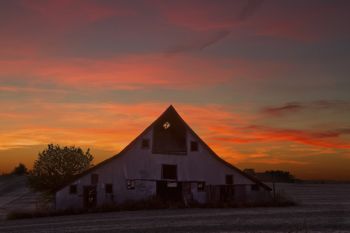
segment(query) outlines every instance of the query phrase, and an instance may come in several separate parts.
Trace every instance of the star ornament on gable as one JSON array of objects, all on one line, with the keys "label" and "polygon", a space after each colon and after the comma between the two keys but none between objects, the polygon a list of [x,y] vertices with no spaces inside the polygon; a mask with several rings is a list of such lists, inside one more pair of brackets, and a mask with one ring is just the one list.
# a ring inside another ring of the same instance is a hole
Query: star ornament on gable
[{"label": "star ornament on gable", "polygon": [[163,125],[163,127],[165,130],[169,128],[171,126],[169,122],[165,122]]}]

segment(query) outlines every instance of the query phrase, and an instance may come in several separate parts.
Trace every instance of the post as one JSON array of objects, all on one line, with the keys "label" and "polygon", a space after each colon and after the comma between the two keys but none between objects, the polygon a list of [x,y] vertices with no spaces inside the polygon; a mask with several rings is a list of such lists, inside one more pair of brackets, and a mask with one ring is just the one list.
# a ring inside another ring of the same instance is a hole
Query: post
[{"label": "post", "polygon": [[272,177],[273,191],[273,199],[275,203],[276,201],[276,197],[275,182],[275,175],[276,174],[272,173]]}]

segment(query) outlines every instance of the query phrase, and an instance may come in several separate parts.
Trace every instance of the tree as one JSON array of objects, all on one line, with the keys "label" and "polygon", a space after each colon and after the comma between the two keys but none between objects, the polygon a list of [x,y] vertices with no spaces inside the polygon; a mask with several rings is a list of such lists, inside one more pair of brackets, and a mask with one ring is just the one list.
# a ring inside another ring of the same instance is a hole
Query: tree
[{"label": "tree", "polygon": [[19,162],[18,166],[15,167],[11,174],[18,175],[23,175],[28,174],[28,170],[26,166],[24,164],[20,163]]},{"label": "tree", "polygon": [[67,147],[62,148],[58,145],[49,144],[46,149],[39,153],[38,158],[34,163],[33,169],[30,174],[29,179],[29,185],[33,190],[38,191],[44,192],[49,194],[53,194],[58,187],[62,186],[78,175],[92,166],[93,157],[90,153],[90,148],[85,152],[80,148],[75,146]]},{"label": "tree", "polygon": [[265,174],[267,174],[271,179],[272,180],[278,182],[293,182],[295,181],[295,177],[287,171],[277,170],[269,170],[271,171],[266,171]]}]

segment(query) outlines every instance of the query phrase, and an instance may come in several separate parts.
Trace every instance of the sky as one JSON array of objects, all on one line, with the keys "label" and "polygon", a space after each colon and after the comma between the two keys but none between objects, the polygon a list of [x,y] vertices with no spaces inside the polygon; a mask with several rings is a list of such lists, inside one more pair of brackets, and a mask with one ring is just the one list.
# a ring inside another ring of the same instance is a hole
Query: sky
[{"label": "sky", "polygon": [[50,143],[90,148],[95,158],[95,164],[119,152],[148,126],[171,104],[204,141],[224,159],[242,169],[253,168],[258,171],[277,169],[287,170],[300,179],[350,180],[350,26],[350,2],[345,0],[293,0],[289,1],[269,0],[193,0],[132,0],[124,1],[92,0],[12,0],[0,2],[0,173],[11,171],[16,164],[23,162],[30,168],[40,151]]}]

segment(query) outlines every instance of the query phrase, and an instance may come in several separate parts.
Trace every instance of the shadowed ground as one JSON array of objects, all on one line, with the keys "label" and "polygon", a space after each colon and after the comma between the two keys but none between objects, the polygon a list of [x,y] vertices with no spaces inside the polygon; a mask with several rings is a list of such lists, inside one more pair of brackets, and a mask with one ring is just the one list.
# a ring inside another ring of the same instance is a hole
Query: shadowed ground
[{"label": "shadowed ground", "polygon": [[293,207],[273,208],[202,209],[154,210],[146,211],[122,212],[98,214],[92,214],[46,218],[6,221],[0,222],[0,232],[113,232],[277,232],[350,232],[350,185],[314,185],[287,184],[278,186],[279,189],[284,189],[299,201],[301,205]]}]

